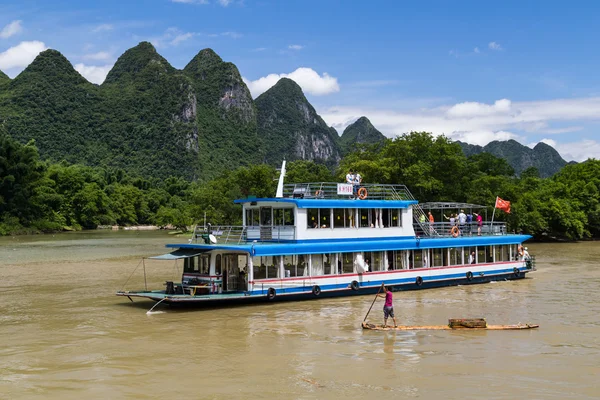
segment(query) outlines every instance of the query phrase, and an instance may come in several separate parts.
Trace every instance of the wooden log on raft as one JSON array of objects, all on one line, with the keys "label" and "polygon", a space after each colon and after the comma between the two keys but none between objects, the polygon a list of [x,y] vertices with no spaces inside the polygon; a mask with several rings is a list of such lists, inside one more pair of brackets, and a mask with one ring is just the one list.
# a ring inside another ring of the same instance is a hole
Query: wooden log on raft
[{"label": "wooden log on raft", "polygon": [[462,328],[486,328],[487,324],[485,318],[472,318],[468,319],[448,319],[448,326],[453,329]]}]

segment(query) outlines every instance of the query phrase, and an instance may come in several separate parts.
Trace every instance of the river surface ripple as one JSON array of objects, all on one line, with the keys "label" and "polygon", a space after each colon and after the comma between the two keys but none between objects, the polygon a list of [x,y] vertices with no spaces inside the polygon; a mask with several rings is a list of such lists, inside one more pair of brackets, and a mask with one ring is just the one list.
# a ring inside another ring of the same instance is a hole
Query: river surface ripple
[{"label": "river surface ripple", "polygon": [[[146,315],[153,303],[141,301],[131,304],[126,298],[114,297],[143,257],[163,253],[165,243],[187,241],[161,232],[96,232],[0,238],[0,398],[25,399],[133,398],[240,399],[311,399],[366,398],[373,396],[428,399],[514,399],[520,397],[539,399],[600,399],[600,323],[598,315],[600,300],[600,243],[530,244],[529,251],[537,256],[538,271],[525,280],[400,293],[395,293],[395,312],[402,324],[437,325],[446,323],[448,318],[486,317],[490,324],[539,323],[541,329],[526,331],[451,332],[443,331],[397,332],[363,331],[359,326],[372,301],[372,296],[203,310],[184,311],[162,308],[162,312]],[[149,287],[157,288],[181,274],[169,262],[145,261]],[[143,288],[143,266],[139,267],[128,282],[127,289]],[[381,301],[375,305],[368,319],[377,322],[382,318]]]}]

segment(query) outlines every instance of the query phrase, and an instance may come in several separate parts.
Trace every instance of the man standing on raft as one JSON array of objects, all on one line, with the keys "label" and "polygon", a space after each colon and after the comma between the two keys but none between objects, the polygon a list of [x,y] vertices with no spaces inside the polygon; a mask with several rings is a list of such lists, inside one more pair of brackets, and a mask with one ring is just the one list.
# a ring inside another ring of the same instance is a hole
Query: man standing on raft
[{"label": "man standing on raft", "polygon": [[393,296],[391,291],[382,283],[382,288],[384,292],[383,294],[378,294],[378,297],[385,298],[385,303],[383,308],[384,316],[384,328],[387,327],[387,323],[388,317],[392,318],[394,323],[394,327],[398,326],[397,325],[394,314],[393,305]]}]

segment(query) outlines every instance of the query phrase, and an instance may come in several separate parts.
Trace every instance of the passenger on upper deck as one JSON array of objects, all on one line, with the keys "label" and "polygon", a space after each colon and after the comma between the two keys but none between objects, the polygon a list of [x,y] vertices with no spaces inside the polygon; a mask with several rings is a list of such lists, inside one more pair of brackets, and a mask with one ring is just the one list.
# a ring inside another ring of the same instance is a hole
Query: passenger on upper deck
[{"label": "passenger on upper deck", "polygon": [[483,223],[483,220],[481,214],[476,213],[472,213],[475,215],[478,227],[478,236],[481,236],[481,231]]},{"label": "passenger on upper deck", "polygon": [[346,183],[349,184],[354,184],[354,173],[352,169],[351,168],[346,176]]},{"label": "passenger on upper deck", "polygon": [[359,189],[361,182],[362,184],[362,178],[361,176],[357,171],[354,175],[353,192],[356,197],[358,194]]},{"label": "passenger on upper deck", "polygon": [[464,231],[467,219],[467,217],[463,210],[461,209],[459,214],[458,215],[458,220],[460,227],[460,234],[462,237]]}]

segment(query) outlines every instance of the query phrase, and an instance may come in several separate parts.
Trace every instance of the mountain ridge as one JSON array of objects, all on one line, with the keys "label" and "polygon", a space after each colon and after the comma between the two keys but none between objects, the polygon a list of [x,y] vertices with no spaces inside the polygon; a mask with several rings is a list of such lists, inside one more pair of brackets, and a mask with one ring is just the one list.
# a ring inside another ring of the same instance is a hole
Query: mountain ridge
[{"label": "mountain ridge", "polygon": [[265,156],[265,162],[272,164],[280,163],[284,159],[289,161],[300,160],[311,160],[331,166],[337,165],[341,158],[341,150],[339,146],[339,136],[336,130],[326,124],[306,98],[299,85],[294,81],[288,78],[281,78],[275,85],[260,95],[255,101],[258,112],[257,116],[258,128],[264,141],[265,149],[269,149]]},{"label": "mountain ridge", "polygon": [[512,139],[505,141],[493,141],[484,146],[475,145],[459,141],[456,141],[461,147],[466,156],[487,152],[497,157],[505,159],[515,171],[516,175],[519,175],[528,168],[533,167],[537,168],[541,177],[548,177],[553,175],[557,172],[564,166],[568,164],[554,148],[542,142],[539,143],[532,149]]},{"label": "mountain ridge", "polygon": [[367,117],[362,116],[353,123],[347,126],[340,137],[340,146],[344,154],[347,154],[356,148],[356,144],[371,144],[382,143],[387,138],[380,131],[375,128]]}]

